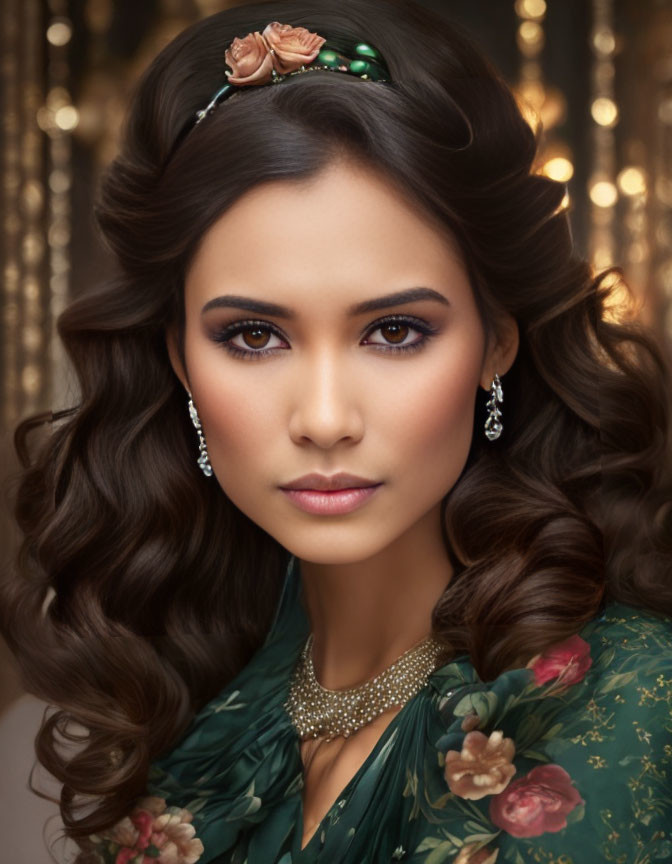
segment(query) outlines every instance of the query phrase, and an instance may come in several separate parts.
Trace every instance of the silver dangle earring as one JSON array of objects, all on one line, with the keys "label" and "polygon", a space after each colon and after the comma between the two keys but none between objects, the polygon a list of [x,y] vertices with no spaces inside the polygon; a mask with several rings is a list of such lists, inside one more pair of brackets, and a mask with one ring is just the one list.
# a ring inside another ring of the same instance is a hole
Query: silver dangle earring
[{"label": "silver dangle earring", "polygon": [[190,392],[188,405],[191,418],[194,426],[198,432],[200,456],[197,461],[199,466],[206,476],[211,476],[213,472],[209,460],[206,443],[197,411]]},{"label": "silver dangle earring", "polygon": [[503,426],[499,419],[502,413],[497,406],[497,402],[503,402],[503,393],[500,380],[498,374],[495,374],[490,390],[490,397],[486,405],[489,410],[489,415],[485,423],[485,434],[488,439],[492,441],[498,438],[503,430]]}]

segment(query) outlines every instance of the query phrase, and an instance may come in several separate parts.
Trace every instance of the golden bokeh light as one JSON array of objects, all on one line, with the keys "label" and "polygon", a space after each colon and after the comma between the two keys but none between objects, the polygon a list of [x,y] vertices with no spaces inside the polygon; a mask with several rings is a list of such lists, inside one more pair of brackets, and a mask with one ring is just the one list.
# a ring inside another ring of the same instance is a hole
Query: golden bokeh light
[{"label": "golden bokeh light", "polygon": [[643,171],[639,168],[634,166],[628,166],[621,171],[617,177],[617,184],[619,189],[624,195],[631,196],[642,194],[647,190],[646,178]]},{"label": "golden bokeh light", "polygon": [[617,188],[614,183],[606,180],[598,180],[589,184],[589,195],[591,200],[596,206],[604,208],[612,207],[616,202],[618,198],[618,193]]},{"label": "golden bokeh light", "polygon": [[72,36],[72,28],[68,19],[56,19],[51,23],[46,32],[46,38],[53,46],[61,47],[67,44],[70,40]]},{"label": "golden bokeh light", "polygon": [[574,167],[572,163],[568,158],[561,156],[556,156],[547,160],[542,167],[542,173],[552,179],[564,183],[569,181],[572,177],[574,173]]},{"label": "golden bokeh light", "polygon": [[616,45],[614,34],[612,30],[606,27],[600,27],[593,32],[592,39],[592,43],[594,48],[597,53],[604,56],[608,56],[614,53]]},{"label": "golden bokeh light", "polygon": [[64,131],[70,131],[76,128],[79,120],[79,114],[76,107],[73,105],[64,105],[56,110],[54,114],[54,121],[57,127]]},{"label": "golden bokeh light", "polygon": [[591,107],[591,114],[595,122],[604,127],[611,127],[615,125],[619,118],[619,114],[617,106],[613,100],[607,97],[599,97],[592,102]]},{"label": "golden bokeh light", "polygon": [[546,12],[547,6],[545,0],[516,0],[514,7],[516,13],[519,17],[528,19],[539,20],[543,18]]},{"label": "golden bokeh light", "polygon": [[517,38],[518,48],[524,56],[534,56],[539,53],[545,43],[545,38],[542,26],[538,23],[533,21],[525,20],[520,25],[517,32]]}]

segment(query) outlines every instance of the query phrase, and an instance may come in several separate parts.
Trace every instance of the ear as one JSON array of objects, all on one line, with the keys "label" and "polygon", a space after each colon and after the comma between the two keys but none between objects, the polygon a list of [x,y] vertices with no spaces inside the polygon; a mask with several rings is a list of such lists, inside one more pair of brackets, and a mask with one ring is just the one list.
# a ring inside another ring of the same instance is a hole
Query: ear
[{"label": "ear", "polygon": [[508,313],[503,313],[499,318],[496,325],[496,334],[491,335],[491,342],[486,351],[482,371],[482,375],[480,383],[484,390],[489,390],[495,375],[503,376],[512,366],[519,348],[519,329],[515,318]]},{"label": "ear", "polygon": [[171,324],[166,327],[165,336],[167,349],[171,365],[176,375],[179,379],[187,392],[191,395],[191,392],[187,375],[179,354],[178,346],[176,324]]}]

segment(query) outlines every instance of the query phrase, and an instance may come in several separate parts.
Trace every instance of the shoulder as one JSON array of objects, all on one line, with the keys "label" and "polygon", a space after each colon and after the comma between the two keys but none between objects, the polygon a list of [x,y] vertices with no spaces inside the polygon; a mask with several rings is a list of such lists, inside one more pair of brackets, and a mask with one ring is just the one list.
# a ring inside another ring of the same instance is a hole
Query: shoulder
[{"label": "shoulder", "polygon": [[[672,854],[672,620],[626,604],[610,603],[601,617],[590,623],[575,636],[532,661],[528,708],[517,712],[511,731],[527,771],[518,782],[514,781],[502,797],[491,803],[490,814],[508,838],[531,838],[524,843],[530,855],[571,850],[577,864],[588,849],[605,860],[645,860]],[[551,796],[531,825],[525,823],[521,801],[526,786],[540,780]],[[508,844],[510,858],[521,839]]]},{"label": "shoulder", "polygon": [[[620,603],[610,603],[601,616],[592,620],[574,635],[532,658],[526,665],[533,673],[532,682],[539,690],[539,698],[545,698],[564,686],[572,689],[567,693],[573,701],[611,694],[607,699],[617,701],[616,694],[634,696],[651,677],[669,676],[672,671],[672,617],[659,617],[651,612]],[[665,686],[657,683],[657,689]]]},{"label": "shoulder", "polygon": [[[610,643],[620,645],[624,653],[636,652],[644,655],[659,650],[668,652],[672,647],[672,618],[630,605],[613,602],[608,604],[602,615],[590,622],[580,632],[588,638],[598,635],[603,644]],[[667,659],[672,660],[667,652]]]},{"label": "shoulder", "polygon": [[565,715],[571,705],[585,726],[590,722],[592,730],[600,716],[604,715],[605,732],[610,731],[625,739],[646,741],[644,726],[648,723],[659,744],[669,743],[672,729],[672,619],[620,603],[608,604],[602,616],[585,626],[575,637],[547,652],[530,664],[540,697],[545,699],[564,683],[567,687],[563,708]]},{"label": "shoulder", "polygon": [[[575,634],[532,658],[525,668],[510,670],[488,683],[475,680],[439,703],[447,727],[438,742],[440,770],[448,792],[439,801],[452,833],[429,832],[425,848],[463,854],[458,862],[482,861],[517,864],[528,860],[582,864],[587,860],[672,860],[672,620],[629,605],[613,603]],[[469,825],[472,830],[458,833],[452,826]]]}]

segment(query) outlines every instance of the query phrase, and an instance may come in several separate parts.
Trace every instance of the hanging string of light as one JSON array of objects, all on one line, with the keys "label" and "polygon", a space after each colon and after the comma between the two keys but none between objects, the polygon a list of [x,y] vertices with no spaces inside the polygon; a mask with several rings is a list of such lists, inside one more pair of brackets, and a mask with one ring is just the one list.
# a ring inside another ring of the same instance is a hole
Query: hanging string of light
[{"label": "hanging string of light", "polygon": [[598,271],[615,264],[615,238],[614,233],[615,207],[618,200],[618,191],[615,180],[616,168],[615,140],[613,130],[619,119],[619,112],[614,98],[615,56],[616,42],[613,25],[613,0],[592,0],[593,25],[590,42],[593,59],[591,73],[592,161],[591,172],[588,182],[588,192],[591,205],[590,217],[589,256],[593,268]]},{"label": "hanging string of light", "polygon": [[41,26],[42,16],[39,0],[24,0],[21,7],[22,74],[21,78],[22,126],[21,156],[23,179],[20,200],[23,219],[21,251],[22,268],[20,288],[21,304],[20,348],[23,356],[20,379],[21,391],[21,413],[32,413],[40,408],[44,396],[45,376],[44,344],[47,337],[48,323],[44,319],[44,294],[43,265],[45,254],[44,217],[45,198],[43,150],[43,136],[37,124],[37,113],[42,97],[43,73],[41,43]]},{"label": "hanging string of light", "polygon": [[[568,183],[574,172],[573,158],[569,145],[552,134],[553,128],[564,120],[566,112],[566,99],[558,89],[549,86],[544,77],[542,57],[546,39],[544,28],[547,6],[546,0],[516,0],[514,8],[518,21],[516,40],[520,57],[519,70],[519,80],[515,89],[523,115],[537,134],[541,124],[544,135],[537,158],[538,162],[535,170],[561,183]],[[559,209],[566,209],[571,202],[567,189]]]},{"label": "hanging string of light", "polygon": [[2,398],[3,428],[7,429],[14,422],[19,410],[19,365],[21,360],[15,335],[20,322],[20,297],[19,290],[21,273],[20,240],[22,223],[19,204],[22,175],[20,156],[21,146],[21,134],[19,100],[19,0],[4,0],[2,7],[2,75],[4,102],[2,115],[3,225],[3,272],[2,287],[3,327],[2,350],[3,388]]},{"label": "hanging string of light", "polygon": [[[71,199],[72,175],[72,150],[71,133],[77,126],[79,118],[77,108],[73,105],[69,91],[69,72],[68,49],[72,34],[72,25],[67,15],[67,0],[49,0],[50,19],[46,31],[48,47],[49,69],[47,100],[41,113],[42,124],[49,137],[49,210],[48,214],[49,276],[49,310],[51,321],[55,321],[68,302],[70,285]],[[51,401],[55,404],[62,405],[67,401],[66,374],[67,365],[62,346],[53,326],[49,349]]]},{"label": "hanging string of light", "polygon": [[625,210],[623,217],[623,242],[622,247],[623,265],[628,284],[636,291],[633,299],[639,299],[631,311],[645,320],[652,311],[644,306],[644,293],[649,282],[650,254],[648,237],[649,229],[649,222],[647,214],[648,190],[645,167],[641,164],[629,164],[619,171],[616,179],[618,191]]},{"label": "hanging string of light", "polygon": [[654,73],[656,93],[654,106],[657,120],[654,147],[652,187],[656,229],[653,235],[653,254],[656,263],[653,284],[661,302],[665,332],[672,355],[672,21],[668,17],[660,44],[662,49],[654,67]]},{"label": "hanging string of light", "polygon": [[44,72],[40,47],[41,6],[38,0],[7,0],[2,7],[3,142],[2,155],[3,190],[2,369],[2,420],[4,429],[11,429],[20,416],[38,409],[44,397],[43,347],[49,325],[43,315],[44,253],[44,183],[43,138],[36,121],[36,114],[41,98]]},{"label": "hanging string of light", "polygon": [[[657,330],[661,329],[660,305],[665,285],[652,283],[651,275],[653,250],[651,240],[651,173],[647,168],[655,163],[660,148],[649,134],[650,112],[634,111],[632,103],[639,99],[650,105],[651,84],[649,80],[636,81],[633,95],[627,94],[632,110],[640,119],[632,133],[623,139],[623,164],[619,167],[616,146],[616,129],[621,119],[621,111],[615,95],[616,58],[624,49],[624,39],[614,29],[613,0],[593,0],[594,25],[591,35],[591,44],[594,60],[591,114],[593,121],[594,159],[589,191],[592,207],[592,261],[596,272],[614,264],[622,268],[625,278],[625,285],[617,273],[608,274],[604,284],[610,283],[614,289],[614,298],[607,317],[637,318]],[[650,55],[651,28],[628,28],[628,49],[630,57],[635,56],[640,45]],[[627,75],[627,55],[624,55],[625,70]],[[659,227],[654,236],[661,236]],[[656,132],[664,124],[659,123]]]},{"label": "hanging string of light", "polygon": [[543,24],[546,11],[546,0],[515,0],[514,9],[519,21],[516,32],[516,41],[520,57],[519,68],[519,80],[515,89],[520,101],[520,106],[527,120],[536,132],[539,126],[546,97],[541,60],[541,56],[545,42]]}]

